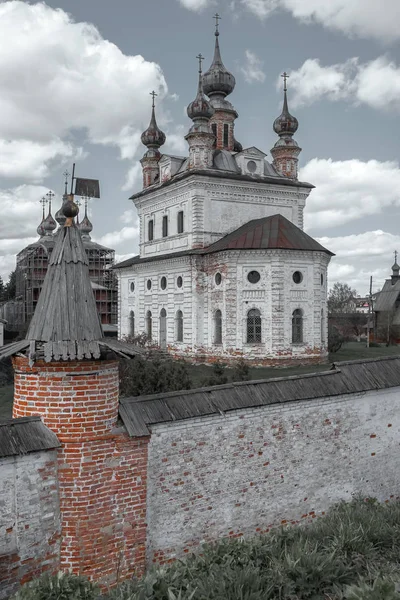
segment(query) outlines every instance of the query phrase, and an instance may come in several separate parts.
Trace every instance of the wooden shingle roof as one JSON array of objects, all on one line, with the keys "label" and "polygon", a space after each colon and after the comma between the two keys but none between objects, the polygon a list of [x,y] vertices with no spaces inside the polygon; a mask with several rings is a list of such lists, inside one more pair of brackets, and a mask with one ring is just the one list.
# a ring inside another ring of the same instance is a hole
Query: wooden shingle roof
[{"label": "wooden shingle roof", "polygon": [[335,363],[329,371],[265,380],[232,383],[218,386],[139,397],[120,398],[120,415],[130,436],[145,436],[150,434],[151,426],[155,424],[173,422],[204,416],[223,414],[229,411],[262,406],[317,399],[389,388],[400,386],[400,355],[383,358]]},{"label": "wooden shingle roof", "polygon": [[39,416],[32,416],[0,421],[0,458],[26,454],[30,452],[54,449],[60,447],[59,441],[56,435],[44,425]]}]

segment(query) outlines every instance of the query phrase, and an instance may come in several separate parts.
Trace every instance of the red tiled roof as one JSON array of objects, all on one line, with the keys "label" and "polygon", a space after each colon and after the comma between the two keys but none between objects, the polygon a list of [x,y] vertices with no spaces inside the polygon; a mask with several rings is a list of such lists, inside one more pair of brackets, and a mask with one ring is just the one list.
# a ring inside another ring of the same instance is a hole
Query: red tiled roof
[{"label": "red tiled roof", "polygon": [[282,249],[316,251],[325,252],[333,256],[333,253],[328,250],[282,215],[278,214],[272,216],[250,221],[211,245],[204,250],[204,254],[219,251],[233,249]]}]

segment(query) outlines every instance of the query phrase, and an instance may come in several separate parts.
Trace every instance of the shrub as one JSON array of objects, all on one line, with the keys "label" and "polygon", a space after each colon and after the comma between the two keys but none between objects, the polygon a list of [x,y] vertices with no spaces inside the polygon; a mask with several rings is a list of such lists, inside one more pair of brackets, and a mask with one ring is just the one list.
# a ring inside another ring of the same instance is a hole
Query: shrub
[{"label": "shrub", "polygon": [[205,378],[202,383],[203,386],[209,386],[222,385],[228,383],[228,378],[225,372],[226,366],[225,364],[218,361],[212,364],[212,373],[211,377]]},{"label": "shrub", "polygon": [[184,361],[174,360],[165,356],[159,352],[153,350],[146,359],[140,356],[136,356],[133,360],[120,360],[119,367],[121,396],[137,396],[186,389],[190,389],[191,383],[188,371],[188,367]]},{"label": "shrub", "polygon": [[250,369],[248,364],[242,357],[235,365],[232,374],[232,381],[246,381],[250,380]]},{"label": "shrub", "polygon": [[99,588],[83,576],[76,576],[69,573],[60,573],[53,575],[46,573],[37,579],[24,585],[14,597],[14,600],[94,600],[99,597]]}]

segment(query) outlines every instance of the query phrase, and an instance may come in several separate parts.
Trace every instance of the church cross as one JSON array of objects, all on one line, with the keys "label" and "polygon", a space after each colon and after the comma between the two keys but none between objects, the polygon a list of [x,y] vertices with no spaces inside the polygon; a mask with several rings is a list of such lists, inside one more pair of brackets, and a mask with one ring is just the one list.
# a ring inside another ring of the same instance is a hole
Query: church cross
[{"label": "church cross", "polygon": [[398,254],[397,249],[395,252],[394,250],[395,259],[395,263],[397,263],[397,258]]},{"label": "church cross", "polygon": [[199,73],[202,73],[202,62],[204,59],[204,58],[201,54],[201,53],[197,56],[196,57],[199,61]]},{"label": "church cross", "polygon": [[65,194],[67,194],[68,179],[70,176],[70,174],[67,169],[63,174],[64,178],[65,190]]},{"label": "church cross", "polygon": [[289,77],[289,75],[285,72],[280,76],[283,78],[284,82],[284,90],[286,93],[287,89],[287,80]]},{"label": "church cross", "polygon": [[155,98],[158,94],[154,91],[153,90],[150,94],[152,97],[152,108],[155,108]]},{"label": "church cross", "polygon": [[47,199],[44,195],[41,200],[38,202],[40,202],[42,206],[42,210],[43,220],[45,217],[45,205],[46,205],[48,200]]},{"label": "church cross", "polygon": [[219,28],[219,20],[221,20],[221,18],[219,14],[217,12],[213,18],[215,19],[216,23],[216,33],[219,33],[218,26]]},{"label": "church cross", "polygon": [[55,194],[50,190],[46,195],[47,199],[48,197],[49,207],[49,214],[51,211],[52,199],[54,198]]}]

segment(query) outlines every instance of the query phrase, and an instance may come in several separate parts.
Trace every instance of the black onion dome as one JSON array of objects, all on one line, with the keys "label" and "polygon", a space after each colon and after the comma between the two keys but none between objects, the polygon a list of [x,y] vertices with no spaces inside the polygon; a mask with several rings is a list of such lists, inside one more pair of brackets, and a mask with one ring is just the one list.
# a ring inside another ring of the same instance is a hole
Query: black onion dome
[{"label": "black onion dome", "polygon": [[222,61],[218,39],[219,33],[218,30],[215,34],[216,36],[215,49],[213,61],[208,71],[203,74],[203,88],[204,92],[207,96],[211,96],[213,94],[222,94],[226,96],[232,93],[236,84],[235,78],[225,67]]},{"label": "black onion dome", "polygon": [[214,110],[210,103],[206,98],[203,92],[202,77],[200,70],[199,76],[198,91],[195,100],[188,105],[187,110],[188,117],[193,120],[198,118],[209,119],[213,116]]},{"label": "black onion dome", "polygon": [[166,135],[159,128],[157,124],[155,114],[155,109],[153,105],[152,110],[151,120],[148,128],[142,133],[141,138],[142,143],[147,147],[154,148],[159,148],[165,143],[166,139]]},{"label": "black onion dome", "polygon": [[242,152],[243,148],[242,144],[234,138],[234,146],[233,148],[234,152]]},{"label": "black onion dome", "polygon": [[50,212],[49,213],[46,218],[42,223],[41,225],[46,234],[51,235],[53,231],[57,228],[57,224]]},{"label": "black onion dome", "polygon": [[291,115],[288,109],[287,96],[286,89],[284,92],[284,98],[283,109],[281,115],[274,121],[273,128],[275,132],[279,135],[293,135],[297,131],[298,127],[298,121],[295,117]]}]

